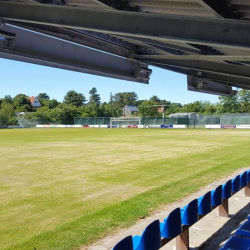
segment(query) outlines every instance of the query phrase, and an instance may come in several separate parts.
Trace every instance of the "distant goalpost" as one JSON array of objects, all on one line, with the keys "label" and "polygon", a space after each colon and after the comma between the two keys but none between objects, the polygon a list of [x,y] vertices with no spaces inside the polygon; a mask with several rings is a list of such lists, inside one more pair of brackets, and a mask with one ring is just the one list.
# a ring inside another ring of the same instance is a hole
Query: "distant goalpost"
[{"label": "distant goalpost", "polygon": [[119,128],[128,128],[132,127],[141,128],[141,117],[121,117],[119,118],[110,118],[110,128],[114,127]]}]

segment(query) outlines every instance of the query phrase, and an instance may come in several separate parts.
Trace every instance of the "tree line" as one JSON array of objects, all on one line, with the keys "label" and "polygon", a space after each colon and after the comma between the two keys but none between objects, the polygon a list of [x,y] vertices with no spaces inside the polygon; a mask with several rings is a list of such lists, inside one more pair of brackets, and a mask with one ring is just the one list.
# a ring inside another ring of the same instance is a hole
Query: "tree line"
[{"label": "tree line", "polygon": [[101,98],[97,91],[95,87],[89,91],[89,98],[87,99],[83,93],[79,93],[73,90],[68,91],[64,97],[63,102],[59,102],[55,99],[51,99],[46,93],[39,93],[37,97],[42,106],[38,108],[33,108],[27,95],[23,94],[19,94],[12,98],[9,94],[0,99],[0,125],[13,125],[17,123],[15,113],[26,112],[25,117],[32,121],[39,122],[45,124],[53,123],[62,124],[74,124],[74,117],[116,117],[122,115],[122,110],[125,105],[133,105],[139,107],[139,111],[133,115],[136,116],[163,116],[159,111],[158,107],[164,107],[164,111],[165,117],[171,113],[184,112],[195,112],[209,115],[227,113],[246,113],[250,112],[250,90],[239,90],[236,96],[231,97],[219,96],[219,103],[212,103],[208,101],[197,101],[183,105],[171,102],[154,95],[149,100],[139,100],[137,93],[133,92],[119,92],[113,95],[111,93],[109,102],[101,102]]}]

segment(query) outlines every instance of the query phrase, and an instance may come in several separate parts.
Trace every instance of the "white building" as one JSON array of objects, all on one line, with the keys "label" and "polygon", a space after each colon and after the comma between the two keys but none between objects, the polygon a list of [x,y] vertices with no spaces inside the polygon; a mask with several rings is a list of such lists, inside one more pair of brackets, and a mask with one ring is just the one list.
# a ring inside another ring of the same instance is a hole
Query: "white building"
[{"label": "white building", "polygon": [[130,116],[134,113],[139,111],[137,107],[133,105],[125,105],[123,108],[123,116],[127,117],[125,116]]},{"label": "white building", "polygon": [[41,107],[41,105],[37,97],[31,96],[33,97],[28,97],[30,101],[32,106],[36,108],[39,107]]}]

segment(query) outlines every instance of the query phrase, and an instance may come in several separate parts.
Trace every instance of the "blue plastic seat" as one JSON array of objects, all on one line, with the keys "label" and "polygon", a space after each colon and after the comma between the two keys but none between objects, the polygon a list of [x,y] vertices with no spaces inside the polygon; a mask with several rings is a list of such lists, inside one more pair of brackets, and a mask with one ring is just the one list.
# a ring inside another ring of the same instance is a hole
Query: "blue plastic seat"
[{"label": "blue plastic seat", "polygon": [[221,205],[223,201],[222,190],[222,185],[219,185],[216,189],[211,191],[211,202],[213,207],[215,207]]},{"label": "blue plastic seat", "polygon": [[232,193],[235,193],[239,191],[240,189],[240,175],[238,175],[233,179],[232,180]]},{"label": "blue plastic seat", "polygon": [[250,183],[250,170],[248,170],[247,173],[247,182]]},{"label": "blue plastic seat", "polygon": [[235,235],[236,236],[241,236],[250,238],[250,221],[246,220],[248,221],[246,221],[236,230]]},{"label": "blue plastic seat", "polygon": [[159,220],[155,220],[155,221],[148,225],[144,231],[143,232],[141,236],[134,236],[133,239],[133,249],[136,250],[157,250],[161,247],[161,243],[160,226]]},{"label": "blue plastic seat", "polygon": [[222,186],[222,193],[223,199],[229,199],[232,195],[232,181],[230,180],[228,181],[224,184]]},{"label": "blue plastic seat", "polygon": [[131,235],[118,242],[113,249],[114,250],[133,250],[133,242],[132,237]]},{"label": "blue plastic seat", "polygon": [[220,249],[221,250],[249,250],[250,248],[250,239],[246,238],[240,238],[235,236],[231,236],[226,242]]},{"label": "blue plastic seat", "polygon": [[186,206],[182,208],[181,209],[181,215],[182,225],[186,225],[188,226],[192,225],[196,222],[197,222],[199,218],[198,217],[198,201],[199,200],[195,199],[192,201]]},{"label": "blue plastic seat", "polygon": [[165,218],[163,223],[160,223],[160,227],[161,235],[162,238],[173,238],[181,234],[182,230],[181,219],[181,215],[180,208],[177,208],[174,210]]},{"label": "blue plastic seat", "polygon": [[247,171],[243,172],[240,176],[240,188],[246,187],[247,185]]},{"label": "blue plastic seat", "polygon": [[208,192],[203,196],[198,199],[198,211],[199,215],[205,215],[211,212],[212,210],[211,197],[211,193],[210,191]]}]

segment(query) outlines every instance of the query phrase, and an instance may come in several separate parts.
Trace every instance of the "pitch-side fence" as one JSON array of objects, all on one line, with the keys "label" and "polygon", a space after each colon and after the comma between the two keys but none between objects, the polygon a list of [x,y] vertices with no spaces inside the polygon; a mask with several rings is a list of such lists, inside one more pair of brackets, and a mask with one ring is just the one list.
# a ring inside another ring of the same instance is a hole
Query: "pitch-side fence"
[{"label": "pitch-side fence", "polygon": [[[250,113],[239,113],[237,114],[233,114],[211,115],[198,115],[193,118],[182,117],[178,118],[171,118],[151,117],[141,117],[141,125],[182,125],[202,127],[206,125],[250,125]],[[74,125],[110,125],[110,117],[80,117],[74,119]],[[126,125],[126,121],[122,123]]]}]

